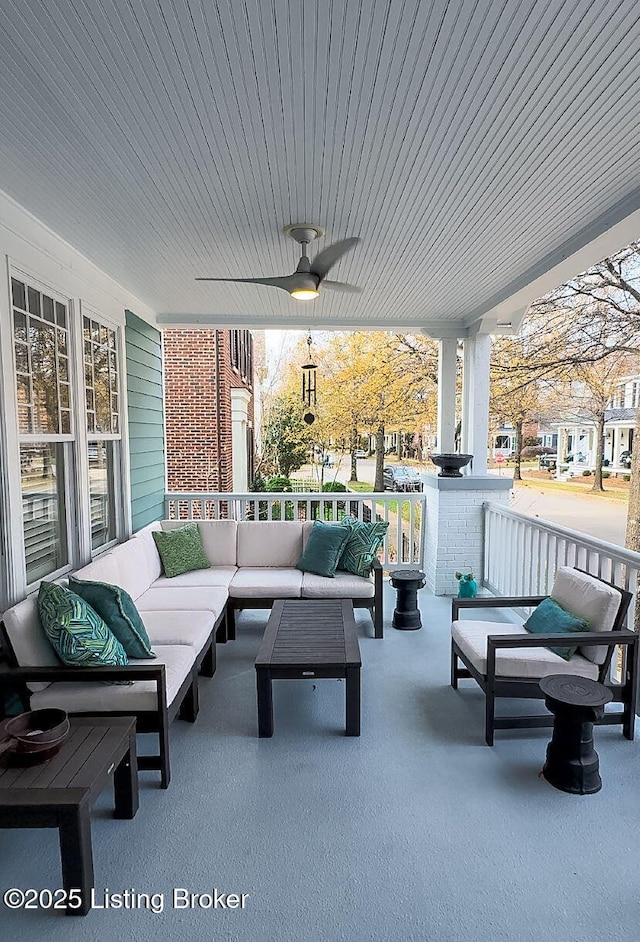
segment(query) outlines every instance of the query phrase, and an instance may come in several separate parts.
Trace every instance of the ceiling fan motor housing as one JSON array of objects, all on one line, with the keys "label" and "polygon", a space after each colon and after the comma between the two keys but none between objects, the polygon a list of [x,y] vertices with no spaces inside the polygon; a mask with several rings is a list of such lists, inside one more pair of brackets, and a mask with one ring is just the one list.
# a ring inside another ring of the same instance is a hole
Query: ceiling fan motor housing
[{"label": "ceiling fan motor housing", "polygon": [[293,275],[289,276],[289,291],[298,291],[302,290],[317,291],[320,279],[315,275],[308,271],[303,271],[297,270]]}]

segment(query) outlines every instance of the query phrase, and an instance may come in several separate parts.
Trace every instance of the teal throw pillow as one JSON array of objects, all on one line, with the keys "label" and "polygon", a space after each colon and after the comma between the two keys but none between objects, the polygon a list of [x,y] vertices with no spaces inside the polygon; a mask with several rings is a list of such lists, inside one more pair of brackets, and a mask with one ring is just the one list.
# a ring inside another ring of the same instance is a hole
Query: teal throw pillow
[{"label": "teal throw pillow", "polygon": [[327,577],[334,578],[337,565],[349,534],[349,529],[338,524],[329,524],[316,520],[311,531],[304,551],[296,567],[303,571]]},{"label": "teal throw pillow", "polygon": [[151,643],[141,617],[130,595],[122,587],[91,580],[81,580],[69,576],[69,588],[88,603],[101,617],[123,647],[128,657],[143,659],[156,657],[151,648]]},{"label": "teal throw pillow", "polygon": [[176,529],[165,531],[151,531],[161,559],[165,576],[171,578],[189,572],[209,568],[210,564],[203,547],[200,531],[196,522]]},{"label": "teal throw pillow", "polygon": [[128,659],[122,646],[102,619],[86,601],[64,587],[54,583],[41,582],[38,598],[38,610],[44,631],[63,663],[70,666],[86,666],[93,667],[127,665]]},{"label": "teal throw pillow", "polygon": [[[540,603],[525,623],[523,627],[528,631],[535,634],[565,634],[588,631],[589,623],[567,612],[550,597]],[[567,661],[575,654],[578,646],[554,646],[548,645],[549,649]]]},{"label": "teal throw pillow", "polygon": [[368,523],[349,516],[344,516],[341,520],[341,524],[347,526],[349,530],[349,535],[338,564],[338,569],[347,571],[366,578],[370,575],[373,563],[383,542],[389,526],[389,522],[377,521]]}]

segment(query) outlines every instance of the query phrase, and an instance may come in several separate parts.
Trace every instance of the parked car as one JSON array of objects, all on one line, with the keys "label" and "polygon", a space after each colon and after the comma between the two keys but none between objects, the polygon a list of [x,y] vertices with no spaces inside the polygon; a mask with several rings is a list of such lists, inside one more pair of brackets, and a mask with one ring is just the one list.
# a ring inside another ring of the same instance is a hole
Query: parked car
[{"label": "parked car", "polygon": [[632,458],[632,452],[629,450],[623,450],[620,455],[620,465],[623,467],[628,469],[631,468]]},{"label": "parked car", "polygon": [[362,449],[356,449],[354,452],[354,456],[357,458],[365,458],[367,455],[366,451]]},{"label": "parked car", "polygon": [[400,465],[388,466],[383,468],[383,481],[385,490],[402,491],[422,491],[422,482],[418,473],[408,466]]}]

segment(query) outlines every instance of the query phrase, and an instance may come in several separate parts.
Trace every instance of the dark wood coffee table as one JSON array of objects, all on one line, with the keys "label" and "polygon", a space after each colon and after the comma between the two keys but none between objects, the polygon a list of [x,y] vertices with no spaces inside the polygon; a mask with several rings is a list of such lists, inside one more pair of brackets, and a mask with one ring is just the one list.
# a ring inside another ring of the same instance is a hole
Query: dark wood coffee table
[{"label": "dark wood coffee table", "polygon": [[346,678],[346,736],[360,736],[360,680],[361,662],[352,602],[347,600],[283,600],[274,603],[255,663],[257,692],[259,737],[272,737],[274,728],[273,717],[272,680],[296,679]]},{"label": "dark wood coffee table", "polygon": [[58,754],[45,762],[25,767],[13,765],[10,757],[5,756],[0,765],[0,828],[59,828],[63,885],[68,915],[85,915],[91,907],[91,893],[94,883],[90,814],[92,805],[113,775],[115,798],[115,818],[133,818],[138,808],[138,790],[135,718],[95,717],[79,717],[70,719],[71,732]]}]

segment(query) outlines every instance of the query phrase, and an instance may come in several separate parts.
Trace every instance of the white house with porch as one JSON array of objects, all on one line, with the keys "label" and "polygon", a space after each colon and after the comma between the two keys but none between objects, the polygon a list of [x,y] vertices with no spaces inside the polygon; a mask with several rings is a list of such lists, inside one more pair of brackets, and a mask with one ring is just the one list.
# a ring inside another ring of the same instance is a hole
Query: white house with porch
[{"label": "white house with porch", "polygon": [[[603,462],[606,469],[615,475],[628,474],[630,469],[630,461],[634,443],[634,430],[637,412],[640,402],[640,375],[637,374],[623,378],[618,384],[605,412]],[[558,475],[575,474],[595,467],[597,440],[597,428],[594,423],[577,417],[574,422],[567,422],[557,426],[559,449]]]}]

